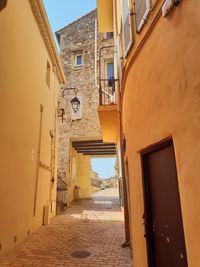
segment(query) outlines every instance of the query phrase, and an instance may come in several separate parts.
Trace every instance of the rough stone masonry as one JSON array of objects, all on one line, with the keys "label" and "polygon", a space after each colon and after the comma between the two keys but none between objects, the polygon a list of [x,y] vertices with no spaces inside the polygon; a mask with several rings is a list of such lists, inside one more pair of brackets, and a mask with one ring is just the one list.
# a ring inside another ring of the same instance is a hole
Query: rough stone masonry
[{"label": "rough stone masonry", "polygon": [[[64,95],[65,103],[65,113],[64,122],[59,121],[59,140],[58,163],[58,175],[68,182],[69,167],[70,165],[70,140],[75,138],[87,140],[94,138],[98,139],[101,138],[101,133],[98,114],[99,95],[98,88],[98,57],[99,51],[102,46],[113,44],[113,38],[106,39],[105,34],[101,33],[97,33],[97,16],[96,9],[63,28],[56,33],[58,39],[60,44],[60,54],[66,77],[67,82],[65,88],[71,88],[75,87],[78,91],[77,96],[81,103],[80,110],[77,114],[74,114],[70,102],[74,95],[74,90],[66,90]],[[113,60],[113,50],[109,50],[105,56],[106,60]],[[78,55],[82,55],[82,65],[76,66],[76,60]],[[62,93],[64,88],[60,88]]]}]

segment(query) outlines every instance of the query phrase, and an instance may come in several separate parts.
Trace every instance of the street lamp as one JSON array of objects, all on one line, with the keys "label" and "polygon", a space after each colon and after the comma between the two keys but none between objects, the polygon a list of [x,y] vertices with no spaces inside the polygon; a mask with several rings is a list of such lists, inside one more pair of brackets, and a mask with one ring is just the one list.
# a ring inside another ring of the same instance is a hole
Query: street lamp
[{"label": "street lamp", "polygon": [[62,124],[63,122],[63,117],[65,113],[64,97],[65,90],[66,91],[73,90],[75,95],[73,99],[70,101],[71,103],[72,108],[75,113],[77,113],[79,109],[81,103],[80,102],[76,95],[77,95],[78,90],[75,88],[71,87],[69,88],[65,88],[62,92],[62,99],[60,99],[59,104],[59,108],[62,119]]},{"label": "street lamp", "polygon": [[72,108],[75,113],[79,110],[80,102],[78,98],[76,96],[75,94],[75,96],[71,101]]}]

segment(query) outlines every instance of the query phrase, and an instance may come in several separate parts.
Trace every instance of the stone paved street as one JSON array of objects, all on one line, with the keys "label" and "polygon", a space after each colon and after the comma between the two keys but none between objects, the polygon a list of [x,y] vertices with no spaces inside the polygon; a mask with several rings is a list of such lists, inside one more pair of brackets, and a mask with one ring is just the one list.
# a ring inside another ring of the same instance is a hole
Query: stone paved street
[{"label": "stone paved street", "polygon": [[[25,241],[20,244],[0,261],[0,266],[12,266],[21,267],[36,266],[40,267],[47,266],[51,267],[56,266],[75,267],[98,267],[102,266],[107,267],[131,267],[131,252],[129,248],[122,248],[121,245],[124,241],[123,214],[119,205],[117,189],[105,189],[95,194],[91,200],[83,200],[74,202],[66,211],[52,220],[50,225],[41,228],[28,237]],[[70,254],[77,251],[85,251],[90,253],[90,256],[83,258],[74,258]]]}]

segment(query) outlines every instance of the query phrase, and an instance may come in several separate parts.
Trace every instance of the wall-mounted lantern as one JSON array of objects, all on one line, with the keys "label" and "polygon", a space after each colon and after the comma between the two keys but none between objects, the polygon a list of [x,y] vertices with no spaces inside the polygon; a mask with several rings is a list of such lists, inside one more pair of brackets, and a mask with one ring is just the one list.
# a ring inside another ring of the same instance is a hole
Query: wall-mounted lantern
[{"label": "wall-mounted lantern", "polygon": [[81,104],[79,100],[76,96],[76,93],[75,96],[71,101],[72,108],[75,113],[78,112],[80,104]]},{"label": "wall-mounted lantern", "polygon": [[77,113],[80,107],[80,103],[81,104],[79,100],[76,95],[77,95],[78,90],[75,88],[65,88],[62,92],[62,97],[59,101],[59,111],[58,116],[61,117],[62,117],[62,122],[63,124],[63,119],[65,112],[65,102],[64,95],[65,91],[73,90],[75,95],[74,96],[70,102],[71,102],[72,110],[73,108],[74,113]]}]

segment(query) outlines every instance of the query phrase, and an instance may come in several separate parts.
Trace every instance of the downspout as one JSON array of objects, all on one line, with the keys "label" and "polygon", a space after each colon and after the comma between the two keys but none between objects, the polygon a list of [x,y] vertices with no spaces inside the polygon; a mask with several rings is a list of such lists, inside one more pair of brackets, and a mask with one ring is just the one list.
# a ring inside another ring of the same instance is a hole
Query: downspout
[{"label": "downspout", "polygon": [[94,59],[95,63],[94,61],[95,67],[95,86],[98,88],[99,87],[97,81],[97,19],[95,19],[95,55]]},{"label": "downspout", "polygon": [[38,188],[39,172],[41,163],[40,162],[41,148],[42,136],[42,132],[43,116],[43,112],[44,108],[42,104],[40,106],[40,116],[39,131],[38,148],[37,156],[37,160],[36,175],[35,187],[34,198],[33,217],[34,216],[35,218],[36,210],[37,200]]},{"label": "downspout", "polygon": [[52,211],[52,192],[54,184],[55,179],[54,176],[54,169],[55,171],[54,162],[54,148],[55,138],[54,131],[52,131],[50,130],[51,146],[51,154],[50,158],[51,156],[50,169],[50,180],[49,189],[50,187],[49,192],[49,204],[51,208],[51,213]]},{"label": "downspout", "polygon": [[[122,245],[122,247],[126,247],[131,245],[130,230],[130,216],[128,202],[127,184],[125,168],[125,164],[124,160],[125,150],[123,136],[122,114],[122,100],[121,89],[122,83],[121,79],[122,71],[118,77],[119,82],[118,85],[118,103],[119,107],[118,118],[119,128],[120,148],[120,157],[121,165],[122,181],[123,191],[124,211],[124,216],[125,236],[125,241]],[[117,2],[118,1],[114,0],[114,8],[115,6],[114,13],[114,17],[116,18],[118,17],[116,8],[117,6]],[[116,34],[118,34],[118,19],[116,19],[115,24],[116,29]],[[119,56],[116,53],[116,57]],[[120,51],[119,49],[119,53],[120,55]],[[116,62],[117,62],[117,58],[116,58]],[[121,62],[118,63],[121,64]],[[116,44],[116,39],[115,42]],[[120,44],[120,39],[119,42]]]},{"label": "downspout", "polygon": [[118,103],[119,107],[118,114],[119,132],[120,144],[120,160],[121,164],[122,182],[123,192],[124,212],[125,232],[125,242],[121,245],[124,247],[129,246],[130,244],[130,217],[128,203],[127,183],[126,178],[125,165],[124,158],[125,154],[125,150],[123,136],[122,114],[122,101],[121,88],[121,81],[119,76],[118,93]]},{"label": "downspout", "polygon": [[120,146],[121,154],[120,152],[121,158],[121,164],[122,178],[123,192],[124,208],[124,212],[125,230],[125,243],[121,246],[125,247],[130,245],[130,220],[129,215],[128,200],[126,176],[125,172],[125,168],[124,164],[125,164],[124,160],[124,156],[125,152],[124,151],[124,147],[122,127],[122,117],[121,106],[122,108],[121,101],[121,97],[119,92],[118,96],[119,102],[119,121],[120,139]]},{"label": "downspout", "polygon": [[50,165],[51,171],[50,184],[50,188],[49,203],[51,206],[51,213],[52,211],[52,191],[55,184],[55,162],[56,156],[55,158],[56,152],[56,134],[57,116],[57,109],[55,108],[56,94],[55,77],[56,73],[56,69],[55,65],[53,70],[54,74],[54,90],[53,103],[52,107],[53,113],[52,115],[53,119],[52,126],[53,124],[53,129],[54,130],[50,131],[51,143],[51,160]]}]

